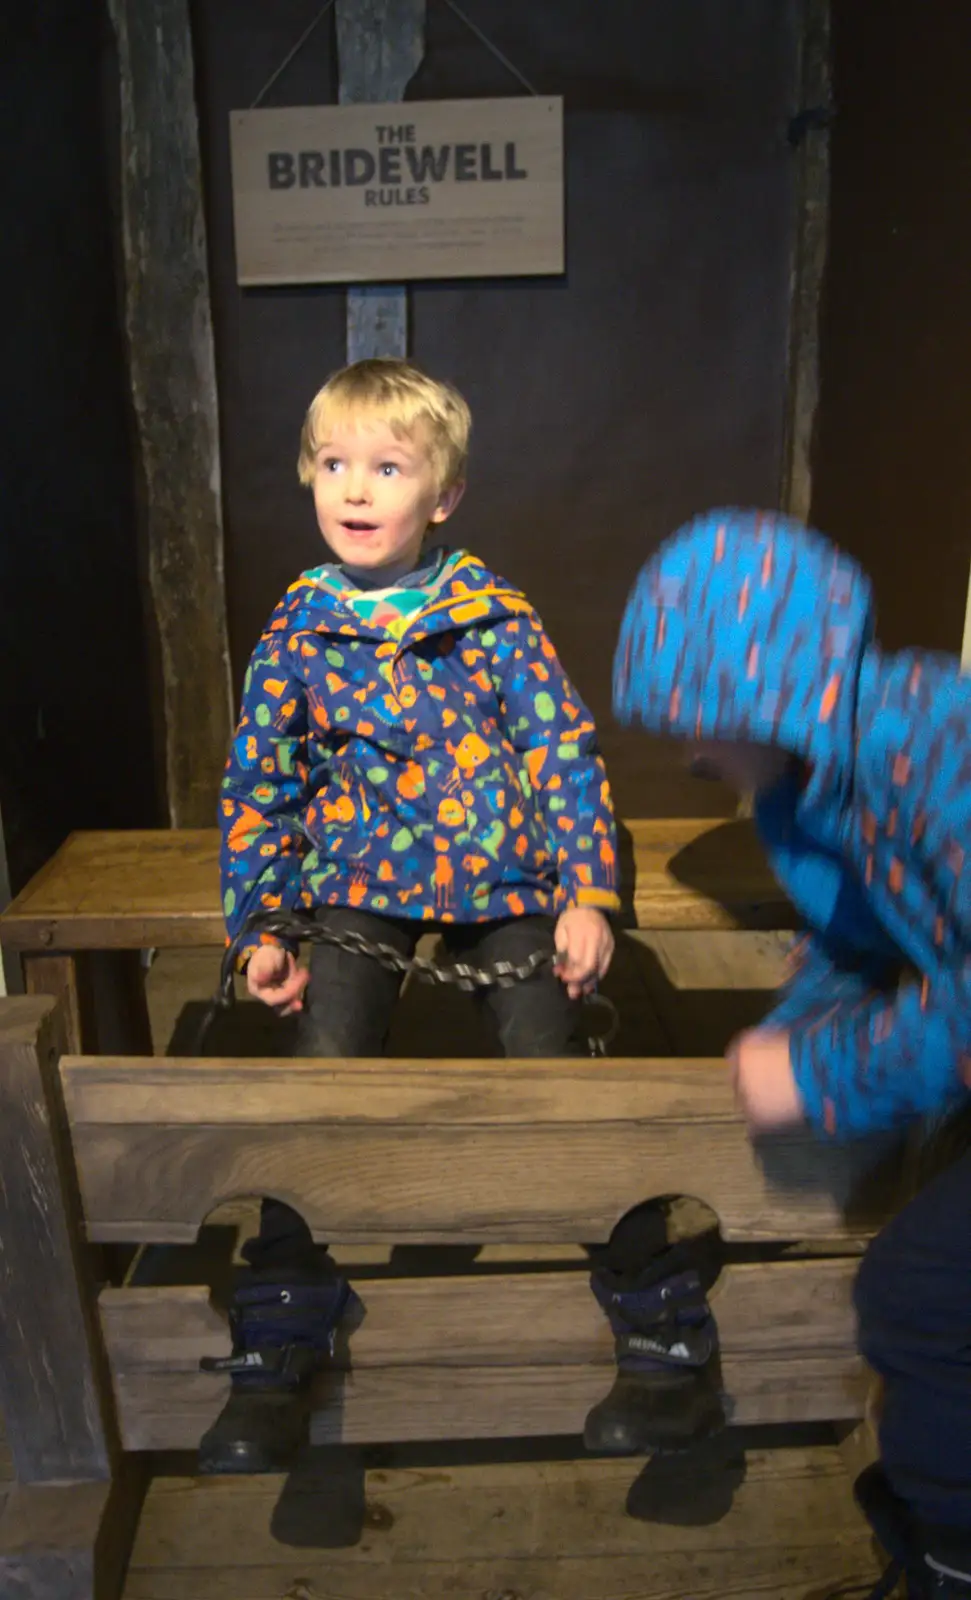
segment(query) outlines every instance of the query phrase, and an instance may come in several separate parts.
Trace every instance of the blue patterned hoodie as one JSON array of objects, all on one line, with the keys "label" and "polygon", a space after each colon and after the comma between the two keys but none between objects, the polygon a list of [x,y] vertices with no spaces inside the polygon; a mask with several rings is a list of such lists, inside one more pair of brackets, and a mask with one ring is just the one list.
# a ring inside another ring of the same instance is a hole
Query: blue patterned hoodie
[{"label": "blue patterned hoodie", "polygon": [[781,516],[726,510],[700,517],[676,534],[644,567],[627,605],[615,662],[615,707],[622,719],[685,738],[754,740],[779,746],[801,758],[802,768],[756,800],[756,822],[774,871],[811,930],[796,958],[796,973],[765,1025],[789,1030],[794,1071],[809,1120],[831,1134],[846,1136],[892,1125],[959,1100],[971,1079],[971,878],[964,868],[971,845],[971,685],[951,657],[913,652],[887,656],[874,643],[871,589],[861,569],[820,536]]},{"label": "blue patterned hoodie", "polygon": [[329,564],[305,573],[290,587],[267,624],[246,673],[241,716],[225,772],[221,801],[223,906],[231,939],[252,912],[350,905],[390,916],[471,923],[580,906],[618,908],[616,837],[610,795],[592,719],[567,678],[529,600],[466,552],[439,552],[418,580],[385,590],[356,590],[341,569]]}]

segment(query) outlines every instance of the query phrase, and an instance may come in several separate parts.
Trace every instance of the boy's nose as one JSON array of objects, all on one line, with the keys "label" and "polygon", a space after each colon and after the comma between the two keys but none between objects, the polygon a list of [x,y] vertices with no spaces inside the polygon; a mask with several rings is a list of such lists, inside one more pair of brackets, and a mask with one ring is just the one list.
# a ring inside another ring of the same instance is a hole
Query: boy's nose
[{"label": "boy's nose", "polygon": [[362,472],[352,471],[345,479],[345,497],[348,502],[359,504],[367,501],[368,495],[366,475]]}]

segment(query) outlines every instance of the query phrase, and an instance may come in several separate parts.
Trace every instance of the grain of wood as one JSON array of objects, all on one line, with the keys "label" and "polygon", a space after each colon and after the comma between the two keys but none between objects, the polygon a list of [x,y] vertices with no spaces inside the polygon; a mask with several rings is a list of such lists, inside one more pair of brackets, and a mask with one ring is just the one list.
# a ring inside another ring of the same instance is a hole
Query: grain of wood
[{"label": "grain of wood", "polygon": [[82,1247],[57,1069],[63,1019],[50,997],[4,998],[0,1006],[0,1239],[0,1401],[18,1478],[26,1484],[71,1478],[108,1478],[111,1472],[113,1444],[88,1265]]},{"label": "grain of wood", "polygon": [[[341,104],[399,102],[424,55],[425,0],[335,0],[335,25],[339,70],[339,100]],[[351,363],[373,357],[406,357],[408,353],[408,290],[404,284],[349,285],[347,292],[347,362]]]},{"label": "grain of wood", "polygon": [[727,1121],[599,1122],[592,1108],[590,1121],[542,1125],[353,1123],[264,1126],[74,1125],[73,1139],[88,1238],[100,1242],[190,1243],[216,1203],[248,1195],[271,1195],[298,1209],[319,1237],[358,1242],[604,1242],[621,1215],[654,1195],[694,1193],[717,1214],[725,1239],[786,1240],[865,1235],[891,1212],[898,1167],[884,1146],[823,1146],[804,1133],[774,1140],[755,1151],[738,1123]]},{"label": "grain of wood", "polygon": [[117,1479],[45,1485],[16,1485],[7,1496],[0,1514],[0,1596],[25,1600],[119,1600],[133,1538],[145,1492],[145,1476],[142,1462],[131,1460]]},{"label": "grain of wood", "polygon": [[669,982],[677,989],[693,991],[756,990],[775,990],[783,983],[786,973],[786,957],[792,934],[777,931],[723,930],[639,930],[630,930],[627,936],[653,952]]},{"label": "grain of wood", "polygon": [[[366,1313],[340,1363],[352,1362],[354,1369],[423,1366],[611,1366],[614,1343],[608,1325],[589,1288],[586,1270],[378,1279],[357,1285]],[[737,1264],[725,1269],[710,1294],[724,1356],[734,1360],[829,1355],[855,1370],[855,1325],[850,1296],[858,1261],[849,1259]],[[98,1301],[110,1364],[115,1376],[142,1371],[196,1371],[201,1357],[229,1352],[227,1319],[212,1306],[206,1285],[103,1289]]]},{"label": "grain of wood", "polygon": [[61,1012],[64,1046],[69,1051],[78,1052],[92,1045],[90,1017],[90,1006],[82,992],[85,987],[84,958],[67,953],[46,954],[31,952],[23,956],[24,975],[26,994],[33,996],[47,996],[57,1003]]},{"label": "grain of wood", "polygon": [[[218,830],[210,828],[75,832],[0,917],[0,943],[11,949],[68,950],[223,946],[225,933],[218,888]],[[660,818],[632,821],[626,825],[631,845],[621,858],[622,895],[637,926],[649,928],[789,928],[794,914],[771,874],[750,821],[714,822],[710,819]]]},{"label": "grain of wood", "polygon": [[[338,1588],[336,1574],[349,1586],[368,1570],[379,1572],[386,1586],[394,1566],[394,1593],[411,1563],[421,1563],[424,1571],[476,1570],[493,1561],[511,1573],[580,1563],[603,1564],[628,1562],[625,1576],[644,1586],[632,1593],[664,1594],[664,1583],[652,1588],[651,1564],[670,1560],[669,1574],[717,1568],[727,1578],[738,1552],[742,1572],[757,1580],[761,1560],[777,1577],[787,1573],[782,1555],[795,1553],[810,1562],[825,1540],[831,1557],[864,1548],[866,1537],[835,1448],[747,1452],[730,1513],[724,1520],[687,1527],[625,1515],[626,1500],[637,1506],[641,1463],[579,1460],[535,1465],[517,1463],[449,1468],[369,1470],[364,1481],[362,1500],[372,1511],[354,1548],[326,1551],[333,1586],[321,1594],[378,1594],[376,1588]],[[254,1480],[156,1480],[149,1497],[132,1561],[132,1576],[139,1575],[145,1600],[148,1574],[158,1570],[185,1575],[230,1564],[238,1583],[284,1559],[293,1571],[294,1551],[284,1553],[269,1527],[284,1487],[282,1478]],[[318,1480],[314,1492],[322,1531],[343,1486]],[[307,1569],[320,1572],[325,1562],[311,1550],[300,1552]],[[601,1594],[599,1588],[582,1589],[549,1589],[551,1595]],[[609,1587],[605,1593],[626,1594],[625,1588]],[[797,1565],[788,1580],[794,1582],[803,1569]],[[835,1559],[828,1574],[842,1575]],[[696,1592],[682,1588],[681,1599]]]},{"label": "grain of wood", "polygon": [[[610,1367],[442,1367],[362,1368],[326,1376],[317,1390],[311,1435],[315,1444],[357,1444],[460,1439],[499,1439],[581,1435],[588,1410],[608,1393],[613,1378]],[[780,1359],[725,1359],[722,1369],[733,1423],[749,1425],[855,1421],[862,1415],[867,1382],[861,1361],[825,1355]],[[117,1375],[115,1391],[123,1442],[128,1450],[193,1451],[229,1396],[228,1384],[206,1373],[139,1370]]]},{"label": "grain of wood", "polygon": [[123,1600],[390,1600],[487,1600],[822,1600],[832,1594],[863,1597],[875,1583],[879,1571],[864,1536],[830,1541],[813,1549],[746,1549],[730,1543],[700,1558],[688,1549],[658,1555],[649,1550],[633,1557],[562,1558],[549,1553],[518,1561],[403,1562],[395,1565],[392,1591],[386,1567],[348,1567],[339,1553],[309,1550],[301,1557],[280,1554],[272,1566],[243,1569],[231,1566],[232,1550],[226,1550],[223,1563],[194,1568],[160,1568],[134,1571],[129,1577]]},{"label": "grain of wood", "polygon": [[120,92],[120,178],[130,378],[144,488],[149,577],[162,678],[162,735],[169,820],[174,827],[194,825],[213,816],[233,715],[224,582],[218,411],[193,53],[188,0],[110,0],[116,38]]}]

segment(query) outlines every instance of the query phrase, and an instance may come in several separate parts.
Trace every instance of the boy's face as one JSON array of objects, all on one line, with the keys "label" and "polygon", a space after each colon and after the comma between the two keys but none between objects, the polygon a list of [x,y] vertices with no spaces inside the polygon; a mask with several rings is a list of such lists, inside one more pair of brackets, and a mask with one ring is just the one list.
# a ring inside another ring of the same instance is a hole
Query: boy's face
[{"label": "boy's face", "polygon": [[792,766],[795,758],[780,748],[751,741],[708,740],[691,742],[688,747],[688,762],[693,775],[725,782],[741,793],[758,792],[773,788]]},{"label": "boy's face", "polygon": [[340,562],[359,568],[379,571],[386,567],[405,571],[416,563],[428,524],[442,524],[459,503],[464,487],[461,483],[441,492],[431,456],[421,430],[409,437],[398,438],[386,421],[362,417],[344,419],[329,426],[317,452],[313,494],[320,531]]}]

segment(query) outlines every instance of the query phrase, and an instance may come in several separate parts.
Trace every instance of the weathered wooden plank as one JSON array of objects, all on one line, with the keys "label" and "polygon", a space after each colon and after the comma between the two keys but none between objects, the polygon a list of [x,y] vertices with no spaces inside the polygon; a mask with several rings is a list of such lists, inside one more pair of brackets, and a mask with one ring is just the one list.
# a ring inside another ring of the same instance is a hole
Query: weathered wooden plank
[{"label": "weathered wooden plank", "polygon": [[214,1205],[241,1195],[270,1194],[299,1209],[319,1238],[340,1235],[349,1241],[532,1242],[606,1239],[618,1218],[644,1200],[660,1194],[693,1192],[715,1210],[727,1240],[827,1239],[868,1234],[891,1213],[893,1189],[864,1165],[860,1147],[821,1147],[809,1135],[773,1140],[770,1175],[738,1127],[664,1124],[652,1128],[606,1123],[589,1129],[570,1126],[445,1128],[345,1125],[327,1128],[78,1128],[74,1146],[82,1185],[87,1236],[95,1242],[190,1242]]},{"label": "weathered wooden plank", "polygon": [[[614,1343],[606,1320],[592,1296],[586,1271],[571,1270],[372,1280],[357,1285],[367,1314],[340,1360],[355,1368],[426,1367],[611,1365]],[[711,1294],[724,1355],[733,1360],[826,1355],[855,1367],[855,1325],[850,1292],[859,1261],[851,1258],[732,1265],[724,1270]],[[229,1353],[227,1320],[212,1306],[206,1285],[103,1289],[98,1302],[111,1370],[115,1376],[139,1371],[196,1371],[202,1356]]]},{"label": "weathered wooden plank", "polygon": [[128,1559],[146,1485],[144,1466],[137,1460],[129,1460],[118,1479],[51,1485],[17,1485],[10,1491],[0,1512],[0,1595],[18,1600],[120,1600]]},{"label": "weathered wooden plank", "polygon": [[70,1052],[123,1050],[151,1056],[152,1038],[139,950],[134,949],[43,953],[35,950],[25,951],[22,957],[26,992],[31,995],[47,995],[54,999],[61,1009],[66,1047]]},{"label": "weathered wooden plank", "polygon": [[625,936],[655,954],[663,973],[672,986],[680,991],[773,991],[785,981],[786,959],[792,940],[789,933],[779,931],[721,930],[671,930],[631,929]]},{"label": "weathered wooden plank", "polygon": [[[612,1380],[609,1368],[592,1366],[488,1367],[440,1367],[364,1368],[334,1375],[321,1386],[312,1422],[312,1441],[323,1444],[580,1435],[588,1410],[608,1392]],[[865,1410],[866,1378],[861,1360],[807,1355],[790,1359],[724,1360],[723,1375],[735,1423],[748,1425],[858,1420]],[[115,1390],[122,1438],[128,1450],[179,1450],[196,1448],[201,1435],[216,1418],[229,1393],[228,1384],[204,1373],[139,1370],[117,1375]]]},{"label": "weathered wooden plank", "polygon": [[[315,1427],[319,1442],[504,1436],[580,1432],[586,1411],[612,1382],[612,1339],[583,1273],[555,1272],[440,1279],[378,1280],[359,1285],[367,1313],[339,1361],[353,1364],[351,1374],[325,1383]],[[855,1419],[862,1415],[867,1383],[856,1352],[850,1293],[856,1262],[837,1260],[733,1266],[722,1275],[712,1297],[722,1341],[723,1372],[738,1422],[763,1422]],[[227,1385],[198,1372],[200,1356],[226,1353],[229,1341],[225,1320],[211,1305],[204,1285],[178,1288],[103,1290],[100,1306],[126,1445],[133,1449],[191,1449],[225,1398]]]},{"label": "weathered wooden plank", "polygon": [[63,1020],[51,997],[29,997],[0,1001],[0,1325],[0,1406],[19,1484],[7,1494],[0,1517],[0,1593],[32,1600],[117,1600],[145,1483],[136,1465],[112,1478],[120,1453],[108,1374],[81,1232],[57,1066]]},{"label": "weathered wooden plank", "polygon": [[[65,950],[223,945],[225,932],[218,891],[218,829],[185,828],[168,830],[92,831],[73,834],[0,917],[0,942],[9,949]],[[622,892],[640,927],[683,929],[750,927],[787,928],[793,925],[794,913],[772,877],[751,822],[712,823],[712,819],[661,818],[630,821],[627,826],[631,841],[620,862]]]},{"label": "weathered wooden plank", "polygon": [[651,1059],[579,1060],[412,1060],[362,1059],[351,1062],[278,1059],[86,1057],[62,1057],[61,1070],[66,1104],[74,1128],[144,1126],[195,1128],[201,1124],[240,1126],[364,1124],[440,1126],[577,1124],[636,1122],[741,1126],[722,1060]]},{"label": "weathered wooden plank", "polygon": [[60,1007],[64,1047],[72,1052],[78,1052],[92,1045],[90,996],[82,969],[84,957],[69,953],[43,954],[31,952],[23,956],[25,989],[28,996],[47,996]]},{"label": "weathered wooden plank", "polygon": [[[335,13],[339,71],[339,103],[373,104],[400,101],[423,56],[426,0],[336,0]],[[353,285],[347,289],[347,362],[380,356],[406,357],[408,353],[408,289],[403,285]]]},{"label": "weathered wooden plank", "polygon": [[[880,1571],[864,1533],[804,1548],[739,1548],[732,1540],[745,1536],[728,1523],[723,1547],[698,1555],[687,1549],[656,1554],[649,1548],[635,1556],[568,1558],[546,1553],[519,1560],[408,1561],[395,1564],[393,1600],[592,1600],[797,1600],[834,1595],[863,1596],[873,1587]],[[132,1573],[125,1589],[125,1600],[313,1600],[388,1600],[389,1581],[386,1567],[347,1565],[342,1551],[310,1551],[300,1559],[280,1551],[273,1565],[242,1568],[232,1565],[232,1546],[213,1549],[211,1565],[196,1567],[156,1567]],[[320,1526],[307,1510],[306,1527]],[[542,1545],[548,1553],[557,1548],[554,1542]],[[346,1514],[339,1525],[342,1532],[350,1520]],[[372,1537],[365,1515],[365,1537]]]},{"label": "weathered wooden plank", "polygon": [[221,945],[226,939],[218,892],[219,833],[217,828],[174,830],[85,831],[72,834],[36,877],[27,884],[0,919],[0,940],[9,948],[61,950]]},{"label": "weathered wooden plank", "polygon": [[51,998],[22,998],[0,1001],[0,1291],[0,1400],[18,1479],[25,1484],[72,1478],[109,1478],[113,1455],[109,1397],[87,1263],[83,1250],[57,1070],[60,1017]]},{"label": "weathered wooden plank", "polygon": [[[348,1585],[370,1568],[383,1578],[386,1595],[412,1594],[407,1575],[411,1562],[440,1566],[497,1562],[506,1570],[550,1556],[558,1563],[639,1560],[649,1563],[669,1557],[689,1557],[702,1583],[713,1558],[728,1572],[730,1552],[757,1554],[770,1566],[773,1551],[811,1552],[825,1543],[832,1550],[866,1544],[867,1531],[856,1513],[837,1451],[832,1447],[745,1452],[743,1472],[738,1458],[695,1470],[710,1480],[722,1475],[732,1481],[735,1501],[727,1517],[684,1527],[669,1519],[641,1520],[639,1486],[631,1487],[641,1463],[602,1460],[508,1463],[367,1471],[362,1487],[367,1510],[358,1543],[320,1553]],[[274,1477],[251,1480],[160,1479],[152,1486],[133,1560],[133,1573],[210,1571],[228,1559],[242,1585],[247,1573],[289,1558],[270,1529],[285,1481]],[[322,1473],[295,1492],[324,1531],[339,1513],[347,1482],[330,1485]],[[537,1597],[584,1594],[586,1600],[603,1592],[595,1583],[583,1591],[567,1577],[565,1588],[534,1589],[512,1581],[512,1592]],[[503,1590],[487,1578],[476,1592],[476,1600]],[[319,1594],[358,1594],[332,1580]],[[647,1586],[629,1591],[610,1587],[606,1594],[656,1594]],[[264,1591],[241,1588],[240,1594],[281,1595],[284,1585]],[[702,1592],[688,1579],[677,1600]],[[457,1593],[473,1592],[464,1581]]]},{"label": "weathered wooden plank", "polygon": [[122,183],[127,322],[131,386],[140,442],[149,556],[149,577],[160,651],[168,812],[172,826],[196,826],[212,818],[231,727],[231,685],[225,603],[217,398],[191,33],[188,0],[112,0],[111,12],[117,38],[121,100]]},{"label": "weathered wooden plank", "polygon": [[[895,1141],[875,1140],[845,1146],[823,1143],[801,1128],[752,1145],[733,1107],[725,1072],[718,1062],[667,1062],[531,1063],[469,1062],[462,1066],[373,1063],[353,1068],[315,1063],[161,1063],[136,1059],[119,1067],[78,1060],[64,1068],[72,1105],[73,1143],[90,1239],[187,1242],[216,1204],[248,1195],[271,1194],[297,1207],[316,1231],[348,1240],[557,1242],[604,1240],[619,1217],[644,1199],[663,1194],[692,1194],[715,1210],[726,1238],[801,1239],[864,1235],[886,1217],[898,1192],[899,1156]],[[108,1072],[94,1121],[80,1104],[88,1077],[96,1084]],[[289,1121],[269,1126],[266,1121],[268,1086],[288,1107]],[[195,1085],[195,1102],[186,1114],[182,1086]]]}]

